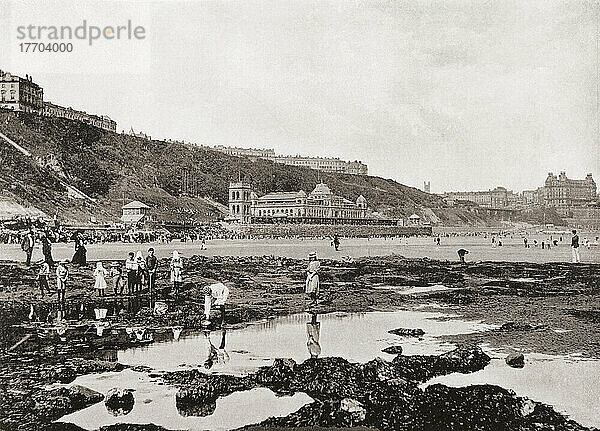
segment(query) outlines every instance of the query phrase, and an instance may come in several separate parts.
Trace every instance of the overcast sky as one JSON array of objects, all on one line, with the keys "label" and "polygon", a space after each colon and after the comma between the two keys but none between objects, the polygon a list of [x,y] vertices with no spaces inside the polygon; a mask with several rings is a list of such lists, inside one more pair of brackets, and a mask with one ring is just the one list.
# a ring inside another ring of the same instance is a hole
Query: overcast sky
[{"label": "overcast sky", "polygon": [[[136,73],[68,74],[36,73],[33,78],[45,87],[45,99],[113,117],[121,130],[133,126],[159,138],[173,138],[211,145],[274,148],[278,153],[331,156],[368,163],[370,173],[421,188],[424,180],[431,180],[433,192],[456,190],[482,190],[501,185],[518,191],[542,185],[548,171],[566,171],[569,177],[582,178],[589,171],[600,181],[598,89],[598,1],[485,1],[305,1],[212,1],[137,3],[153,18],[148,33],[151,40],[150,65]],[[84,18],[105,17],[107,7],[100,9],[97,1],[75,9]],[[27,73],[14,57],[10,63],[16,73]],[[40,3],[39,10],[51,7],[56,14],[56,3]]]}]

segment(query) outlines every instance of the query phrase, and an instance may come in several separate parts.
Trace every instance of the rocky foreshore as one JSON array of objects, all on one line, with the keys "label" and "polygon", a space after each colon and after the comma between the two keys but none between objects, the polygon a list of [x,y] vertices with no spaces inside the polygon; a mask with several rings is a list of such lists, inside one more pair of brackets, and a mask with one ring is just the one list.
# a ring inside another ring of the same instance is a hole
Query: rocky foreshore
[{"label": "rocky foreshore", "polygon": [[[139,345],[140,340],[115,335],[111,328],[143,328],[154,331],[154,342],[160,342],[160,332],[177,326],[190,330],[198,328],[203,304],[201,286],[213,280],[228,280],[233,286],[226,324],[235,325],[272,316],[303,312],[307,303],[302,291],[306,262],[267,256],[263,257],[193,257],[187,261],[183,291],[178,299],[168,298],[168,311],[158,317],[146,306],[144,298],[96,297],[93,293],[92,266],[72,269],[72,281],[68,296],[72,311],[66,332],[59,336],[53,316],[55,297],[40,297],[34,283],[35,272],[18,263],[0,262],[0,416],[0,430],[39,430],[64,415],[98,401],[100,395],[80,389],[64,389],[55,384],[72,382],[77,376],[94,372],[117,371],[123,368],[116,360],[115,350]],[[453,262],[410,260],[393,256],[386,258],[363,258],[354,262],[322,261],[323,298],[319,312],[389,310],[439,305],[470,319],[478,319],[497,326],[497,330],[447,338],[454,343],[487,343],[497,347],[511,346],[546,353],[578,353],[600,357],[600,320],[596,311],[600,282],[598,265],[545,264],[482,262],[463,267]],[[215,383],[218,392],[264,385],[278,392],[306,392],[316,401],[285,418],[267,420],[262,427],[330,426],[364,426],[385,429],[430,429],[432,423],[446,424],[447,429],[499,429],[497,424],[506,423],[505,429],[583,429],[550,408],[524,401],[504,389],[490,386],[475,386],[458,389],[437,385],[422,389],[416,384],[451,369],[467,373],[449,358],[398,355],[393,361],[351,364],[341,358],[323,358],[298,364],[282,361],[245,379],[221,377],[226,383]],[[183,382],[187,374],[165,374],[164,379],[181,387],[181,394],[205,386],[200,372],[189,372],[190,382]],[[100,306],[110,309],[105,334],[97,335],[92,310]],[[440,284],[450,289],[414,295],[402,295],[403,287]],[[195,412],[204,413],[207,404],[179,401]],[[384,380],[366,372],[371,367],[390,371]],[[269,373],[285,373],[276,379],[280,388],[269,382]],[[103,429],[161,429],[126,425]],[[169,283],[164,272],[159,275],[159,289]],[[53,429],[77,429],[65,424],[55,424]],[[363,409],[365,418],[357,422],[355,414]],[[338,394],[326,389],[333,385]]]},{"label": "rocky foreshore", "polygon": [[586,429],[544,405],[515,395],[514,392],[490,385],[471,386],[464,388],[452,388],[438,384],[422,388],[418,385],[435,376],[456,372],[467,373],[483,369],[491,359],[478,347],[458,347],[449,353],[436,356],[397,356],[391,363],[379,358],[363,364],[351,363],[339,357],[309,359],[300,364],[290,359],[276,359],[274,365],[244,377],[206,375],[196,370],[168,373],[162,377],[165,381],[180,388],[176,397],[177,408],[186,415],[205,416],[213,413],[218,398],[237,392],[263,386],[281,395],[291,395],[300,391],[309,395],[314,401],[286,417],[272,418],[247,428],[344,427],[362,426],[383,430],[452,430],[456,429],[475,430],[517,429],[522,430],[582,430]]}]

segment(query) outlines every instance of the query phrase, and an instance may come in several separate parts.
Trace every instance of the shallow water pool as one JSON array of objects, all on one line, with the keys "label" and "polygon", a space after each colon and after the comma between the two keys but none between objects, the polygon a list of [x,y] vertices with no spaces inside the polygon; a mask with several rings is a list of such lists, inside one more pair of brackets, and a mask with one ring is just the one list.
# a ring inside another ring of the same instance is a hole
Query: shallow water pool
[{"label": "shallow water pool", "polygon": [[[320,357],[339,356],[355,362],[366,362],[378,356],[390,360],[394,357],[380,351],[390,345],[401,345],[405,355],[437,354],[452,350],[455,346],[440,339],[442,335],[465,334],[488,330],[493,327],[476,321],[467,321],[442,312],[400,310],[395,312],[339,313],[319,315],[306,313],[277,318],[253,324],[243,328],[221,331],[181,334],[177,339],[117,352],[117,361],[134,366],[146,366],[158,371],[197,368],[201,371],[240,375],[271,364],[276,357],[288,357],[300,362],[317,353]],[[72,422],[88,430],[115,423],[155,423],[170,429],[230,429],[259,422],[269,416],[286,416],[312,400],[305,394],[297,394],[292,397],[276,397],[269,389],[256,389],[231,395],[218,400],[216,410],[209,416],[194,416],[193,412],[178,411],[175,405],[176,388],[159,384],[146,374],[127,370],[120,373],[108,373],[82,376],[74,382],[106,394],[111,387],[135,388],[135,406],[131,412],[122,416],[113,416],[102,403],[61,418],[60,422]],[[595,408],[600,400],[600,361],[572,356],[567,357],[527,354],[525,369],[513,369],[504,363],[505,353],[481,347],[494,359],[484,370],[470,374],[454,374],[433,379],[425,384],[442,383],[453,387],[488,383],[515,390],[518,395],[549,404],[583,425],[600,426],[600,409]],[[426,334],[421,337],[402,337],[387,332],[396,328],[422,328]]]},{"label": "shallow water pool", "polygon": [[189,412],[178,410],[175,403],[176,387],[156,384],[146,373],[141,373],[130,370],[125,370],[119,373],[109,373],[81,376],[73,382],[105,394],[113,387],[135,388],[134,396],[135,402],[132,410],[126,414],[116,416],[108,410],[103,401],[80,411],[62,417],[59,421],[73,423],[87,430],[94,430],[100,427],[119,423],[154,424],[170,429],[187,430],[225,430],[238,428],[250,424],[260,422],[272,416],[286,416],[313,401],[307,394],[297,393],[292,396],[276,396],[270,389],[260,388],[235,393],[218,399],[213,413],[206,416],[195,416]]},{"label": "shallow water pool", "polygon": [[[451,315],[435,312],[406,311],[397,312],[339,313],[312,315],[307,313],[281,317],[247,326],[242,329],[227,331],[224,337],[221,330],[180,337],[177,341],[151,344],[147,346],[118,352],[118,359],[122,364],[147,366],[157,370],[173,370],[200,366],[204,367],[211,345],[218,350],[222,343],[229,358],[229,362],[215,362],[209,370],[232,374],[248,373],[260,366],[272,364],[274,358],[285,357],[301,362],[310,357],[308,346],[308,328],[319,326],[319,343],[322,356],[339,356],[355,362],[366,362],[378,356],[391,360],[393,356],[381,352],[385,347],[401,344],[405,355],[436,354],[448,351],[455,347],[451,344],[442,342],[438,337],[442,335],[463,334],[486,330],[491,327],[475,321],[464,321],[459,319],[437,320]],[[426,332],[422,338],[393,336],[388,330],[398,328],[421,328]],[[313,318],[318,325],[312,324]]]}]

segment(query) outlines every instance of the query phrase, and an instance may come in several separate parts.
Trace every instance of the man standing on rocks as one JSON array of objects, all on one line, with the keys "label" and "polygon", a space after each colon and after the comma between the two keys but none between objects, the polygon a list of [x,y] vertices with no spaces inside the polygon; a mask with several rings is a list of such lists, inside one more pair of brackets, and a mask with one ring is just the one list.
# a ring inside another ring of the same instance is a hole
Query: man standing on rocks
[{"label": "man standing on rocks", "polygon": [[461,248],[461,249],[458,250],[457,253],[459,257],[461,264],[466,265],[465,259],[465,255],[469,253],[467,250]]},{"label": "man standing on rocks", "polygon": [[31,260],[35,242],[33,231],[30,229],[24,237],[22,242],[21,245],[22,250],[26,253],[26,265],[29,266],[31,265]]},{"label": "man standing on rocks", "polygon": [[133,252],[129,252],[128,258],[125,263],[126,269],[127,278],[128,294],[130,295],[134,293],[135,287],[137,277],[138,265]]},{"label": "man standing on rocks", "polygon": [[575,229],[571,231],[573,235],[571,244],[572,254],[572,263],[580,263],[579,244],[579,238],[577,234],[577,231]]},{"label": "man standing on rocks", "polygon": [[212,301],[214,298],[216,307],[220,307],[221,311],[221,324],[225,324],[225,304],[227,300],[229,293],[229,289],[224,283],[219,282],[204,287],[205,303],[205,312],[204,310],[205,320],[206,324],[210,323],[210,314]]}]

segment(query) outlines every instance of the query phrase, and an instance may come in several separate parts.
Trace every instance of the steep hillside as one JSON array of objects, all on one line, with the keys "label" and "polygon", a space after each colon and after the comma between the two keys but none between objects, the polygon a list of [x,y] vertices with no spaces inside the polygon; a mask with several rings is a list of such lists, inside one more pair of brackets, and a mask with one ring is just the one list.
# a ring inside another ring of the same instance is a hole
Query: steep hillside
[{"label": "steep hillside", "polygon": [[[432,208],[438,222],[450,224],[485,224],[490,220],[489,216],[447,208],[440,198],[390,180],[377,177],[322,173],[306,168],[281,165],[262,160],[253,161],[182,143],[150,140],[109,132],[75,121],[0,110],[0,132],[31,152],[34,157],[27,157],[2,141],[0,145],[0,156],[8,162],[0,164],[1,182],[5,196],[24,206],[33,206],[51,216],[57,213],[67,222],[87,222],[92,215],[99,221],[118,220],[122,203],[138,198],[152,207],[156,219],[176,222],[213,220],[223,215],[223,204],[227,204],[229,181],[241,176],[251,183],[258,194],[273,191],[312,190],[319,179],[327,183],[333,192],[354,201],[361,194],[365,196],[371,208],[391,217],[406,217],[416,211],[431,220],[432,211],[427,212],[426,208]],[[97,201],[67,199],[64,183],[75,187]]]},{"label": "steep hillside", "polygon": [[[99,220],[113,220],[119,216],[122,202],[134,199],[142,200],[155,208],[157,217],[172,220],[212,220],[222,212],[212,201],[189,196],[207,197],[226,205],[228,182],[240,175],[252,183],[259,194],[277,190],[312,190],[319,178],[317,172],[307,168],[284,166],[261,160],[253,162],[206,149],[179,143],[149,140],[109,132],[66,119],[46,118],[35,115],[2,111],[0,115],[0,131],[28,150],[48,167],[42,168],[3,143],[1,147],[3,157],[11,161],[1,167],[11,196],[21,204],[36,206],[48,214],[53,214],[57,211],[70,219],[82,220],[93,214]],[[320,177],[336,193],[353,200],[363,193],[371,207],[390,216],[406,216],[422,207],[436,207],[442,205],[440,198],[383,178],[320,173]],[[60,178],[96,199],[97,203],[67,199]]]}]

